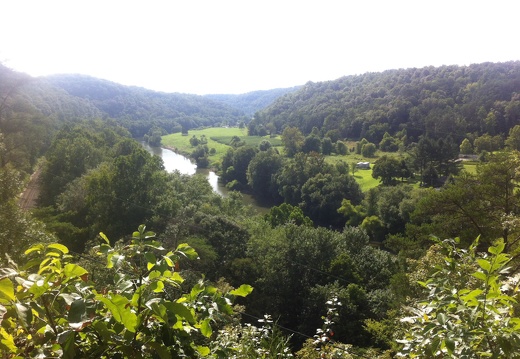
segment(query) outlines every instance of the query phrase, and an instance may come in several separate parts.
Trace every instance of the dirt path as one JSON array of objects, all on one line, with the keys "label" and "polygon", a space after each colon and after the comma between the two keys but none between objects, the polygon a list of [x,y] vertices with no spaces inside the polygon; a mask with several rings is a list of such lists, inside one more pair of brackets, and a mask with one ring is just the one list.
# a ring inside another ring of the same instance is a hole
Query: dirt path
[{"label": "dirt path", "polygon": [[27,210],[36,207],[36,202],[39,195],[39,188],[38,181],[40,173],[40,168],[38,168],[31,176],[27,186],[21,195],[19,199],[18,204],[22,209]]}]

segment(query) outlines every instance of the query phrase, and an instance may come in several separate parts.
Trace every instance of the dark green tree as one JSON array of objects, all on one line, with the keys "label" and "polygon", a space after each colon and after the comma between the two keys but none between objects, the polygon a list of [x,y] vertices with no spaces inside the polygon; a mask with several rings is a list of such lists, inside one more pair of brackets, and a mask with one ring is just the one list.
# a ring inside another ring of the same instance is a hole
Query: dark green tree
[{"label": "dark green tree", "polygon": [[381,141],[379,144],[379,148],[381,151],[390,152],[395,152],[399,149],[399,145],[396,139],[393,137],[387,132],[385,132]]},{"label": "dark green tree", "polygon": [[302,146],[302,152],[307,153],[313,152],[320,153],[321,153],[321,139],[316,135],[311,134],[305,138],[304,142]]},{"label": "dark green tree", "polygon": [[363,156],[364,157],[374,157],[377,149],[374,143],[367,143],[362,146],[361,153]]},{"label": "dark green tree", "polygon": [[264,139],[264,141],[263,139],[259,145],[259,150],[261,151],[265,151],[269,150],[272,146],[271,142],[268,140]]},{"label": "dark green tree", "polygon": [[348,153],[348,149],[346,144],[342,141],[337,141],[335,147],[335,152],[340,155],[345,155]]},{"label": "dark green tree", "polygon": [[328,226],[343,227],[345,220],[338,212],[343,199],[347,199],[356,204],[360,204],[362,197],[362,193],[359,186],[353,177],[349,174],[341,174],[333,172],[331,173],[320,173],[306,181],[301,190],[302,196],[302,204],[304,212],[307,215],[317,224]]},{"label": "dark green tree", "polygon": [[279,200],[280,196],[278,193],[278,188],[275,181],[275,176],[282,166],[283,164],[283,159],[277,152],[271,149],[271,150],[259,152],[250,162],[247,171],[247,176],[248,184],[256,195],[261,198],[273,200]]},{"label": "dark green tree", "polygon": [[329,155],[333,152],[334,146],[331,139],[328,137],[324,137],[321,143],[321,148],[323,155]]},{"label": "dark green tree", "polygon": [[401,169],[401,161],[394,157],[384,155],[374,162],[373,166],[372,177],[376,179],[380,179],[383,185],[389,186],[395,182],[395,179],[401,177],[402,172]]},{"label": "dark green tree", "polygon": [[462,141],[462,142],[460,146],[460,153],[463,154],[472,154],[473,152],[473,147],[470,141],[466,138]]},{"label": "dark green tree", "polygon": [[286,127],[282,134],[282,142],[284,146],[285,152],[288,157],[294,157],[297,153],[301,151],[303,144],[305,139],[302,133],[298,128],[292,127]]},{"label": "dark green tree", "polygon": [[313,223],[311,219],[303,214],[301,208],[285,203],[280,204],[282,205],[272,207],[268,213],[264,215],[264,218],[273,228],[279,226],[284,225],[287,223],[293,223],[299,225],[313,226]]}]

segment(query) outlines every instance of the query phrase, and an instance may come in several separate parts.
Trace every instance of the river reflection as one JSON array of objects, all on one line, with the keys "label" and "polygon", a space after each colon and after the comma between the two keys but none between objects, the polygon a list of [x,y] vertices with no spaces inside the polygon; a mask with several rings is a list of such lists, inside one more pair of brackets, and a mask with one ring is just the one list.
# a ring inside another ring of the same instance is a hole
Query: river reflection
[{"label": "river reflection", "polygon": [[[172,172],[176,170],[183,174],[191,175],[196,174],[200,174],[206,177],[214,192],[215,192],[224,197],[227,197],[229,193],[228,189],[218,181],[219,177],[215,172],[205,168],[200,169],[186,157],[166,148],[148,146],[147,142],[141,141],[141,143],[146,150],[150,153],[158,156],[163,159],[164,167],[168,172]],[[242,194],[244,204],[250,205],[261,213],[266,213],[269,209],[269,207],[263,206],[256,201],[253,196],[246,194]]]}]

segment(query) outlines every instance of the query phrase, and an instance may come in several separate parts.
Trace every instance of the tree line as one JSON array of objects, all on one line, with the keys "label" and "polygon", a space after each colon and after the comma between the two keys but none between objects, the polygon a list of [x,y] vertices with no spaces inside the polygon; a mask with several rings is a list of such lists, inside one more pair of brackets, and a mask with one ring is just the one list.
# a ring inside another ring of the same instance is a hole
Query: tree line
[{"label": "tree line", "polygon": [[330,131],[338,131],[341,138],[356,140],[364,138],[373,143],[379,143],[386,131],[392,136],[405,129],[408,139],[416,142],[421,135],[436,139],[451,135],[458,144],[469,134],[479,136],[486,133],[491,136],[507,134],[510,128],[517,124],[520,107],[518,95],[520,88],[520,63],[516,62],[475,64],[468,66],[448,66],[402,69],[344,77],[333,81],[315,83],[309,82],[298,91],[282,96],[272,105],[256,113],[249,126],[251,135],[264,131],[271,133],[281,133],[285,127],[297,127],[305,134],[309,134],[315,126],[324,134]]}]

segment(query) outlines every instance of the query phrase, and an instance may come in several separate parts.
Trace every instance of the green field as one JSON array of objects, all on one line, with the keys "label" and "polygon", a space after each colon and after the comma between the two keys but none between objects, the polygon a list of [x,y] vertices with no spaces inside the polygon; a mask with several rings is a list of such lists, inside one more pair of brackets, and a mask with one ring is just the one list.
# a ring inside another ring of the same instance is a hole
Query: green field
[{"label": "green field", "polygon": [[179,153],[189,156],[195,148],[188,142],[193,135],[200,139],[203,134],[207,140],[207,145],[210,150],[214,148],[216,153],[208,157],[212,165],[220,163],[224,155],[231,146],[229,144],[233,136],[238,136],[240,140],[245,142],[247,146],[257,147],[265,139],[269,140],[273,146],[279,147],[282,145],[280,137],[271,138],[268,136],[247,136],[247,128],[241,129],[234,127],[216,127],[194,130],[190,130],[187,136],[180,133],[171,134],[162,137],[162,146],[172,149]]},{"label": "green field", "polygon": [[[258,136],[247,136],[247,128],[241,129],[234,127],[227,128],[223,127],[216,127],[194,130],[190,130],[187,136],[180,133],[171,134],[162,137],[162,146],[172,149],[179,153],[189,156],[194,149],[188,140],[195,135],[199,140],[203,134],[207,140],[207,145],[209,149],[215,148],[215,154],[209,156],[210,163],[215,166],[221,162],[224,155],[231,146],[229,144],[233,136],[238,136],[247,146],[258,147],[261,141],[265,139],[269,140],[274,147],[277,147],[283,154],[281,138],[277,137],[271,138],[267,136],[262,137]],[[344,156],[336,155],[326,156],[326,162],[333,164],[341,160],[349,164],[350,169],[359,162],[369,162],[373,163],[379,156],[384,155],[399,156],[399,153],[384,153],[377,151],[376,157],[368,159],[358,154],[351,152]],[[372,169],[356,169],[354,175],[363,192],[379,185],[380,181],[372,177]],[[355,143],[347,143],[349,148],[355,146]]]},{"label": "green field", "polygon": [[381,156],[386,154],[387,155],[397,156],[399,154],[393,153],[384,153],[378,151],[375,158],[367,158],[353,152],[350,152],[346,155],[336,155],[326,156],[325,160],[329,163],[334,164],[340,161],[343,161],[349,164],[350,173],[352,173],[352,167],[355,166],[359,162],[370,162],[371,168],[369,169],[356,169],[354,176],[356,180],[360,186],[362,191],[365,192],[370,189],[376,187],[380,184],[379,180],[372,177],[372,167],[374,162]]}]

